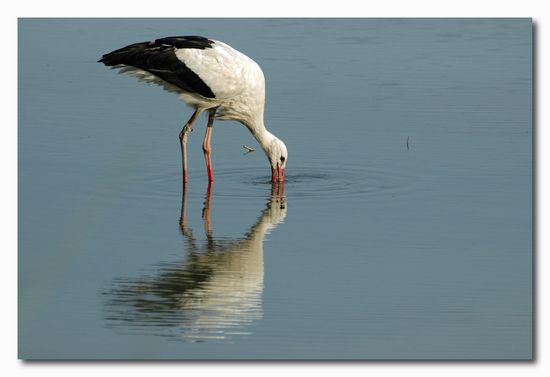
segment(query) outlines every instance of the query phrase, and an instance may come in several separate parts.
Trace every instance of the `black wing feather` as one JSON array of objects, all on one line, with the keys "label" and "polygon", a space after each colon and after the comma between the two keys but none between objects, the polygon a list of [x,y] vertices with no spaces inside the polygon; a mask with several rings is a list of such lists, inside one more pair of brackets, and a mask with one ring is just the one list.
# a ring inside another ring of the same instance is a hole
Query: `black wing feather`
[{"label": "black wing feather", "polygon": [[213,41],[201,36],[173,36],[171,37],[167,37],[155,40],[155,43],[159,44],[163,44],[173,46],[176,48],[188,48],[203,49],[212,47]]},{"label": "black wing feather", "polygon": [[186,66],[176,55],[176,49],[190,48],[193,49],[200,49],[211,48],[214,42],[204,37],[192,36],[181,36],[177,37],[169,37],[158,39],[153,42],[143,42],[132,44],[104,55],[99,61],[107,66],[126,65],[141,69],[155,75],[163,80],[188,92],[195,93],[208,98],[215,98],[215,95],[205,82],[195,73]]}]

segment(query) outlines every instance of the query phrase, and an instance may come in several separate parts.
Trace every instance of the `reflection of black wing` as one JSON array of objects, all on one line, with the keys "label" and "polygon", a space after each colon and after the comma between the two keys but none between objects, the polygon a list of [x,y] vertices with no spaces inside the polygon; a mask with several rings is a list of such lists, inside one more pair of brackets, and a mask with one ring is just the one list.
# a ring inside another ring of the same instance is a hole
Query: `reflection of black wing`
[{"label": "reflection of black wing", "polygon": [[129,279],[119,279],[117,283],[118,287],[112,288],[109,292],[105,292],[109,297],[109,314],[108,319],[138,323],[154,322],[160,319],[167,322],[166,316],[173,315],[173,320],[185,318],[184,313],[179,312],[185,305],[185,296],[193,297],[193,292],[201,290],[204,283],[210,280],[214,270],[208,263],[204,263],[199,256],[191,255],[185,266],[181,269],[180,262],[170,263],[158,265],[161,274],[156,278],[146,278],[133,281]]},{"label": "reflection of black wing", "polygon": [[215,98],[215,95],[199,76],[186,66],[184,62],[177,57],[176,52],[177,49],[202,49],[211,48],[214,42],[205,38],[196,36],[183,36],[179,37],[169,37],[158,39],[153,42],[144,42],[132,44],[104,55],[99,61],[108,66],[126,65],[141,69],[150,73],[173,85],[178,87],[188,92],[195,93],[208,98]]}]

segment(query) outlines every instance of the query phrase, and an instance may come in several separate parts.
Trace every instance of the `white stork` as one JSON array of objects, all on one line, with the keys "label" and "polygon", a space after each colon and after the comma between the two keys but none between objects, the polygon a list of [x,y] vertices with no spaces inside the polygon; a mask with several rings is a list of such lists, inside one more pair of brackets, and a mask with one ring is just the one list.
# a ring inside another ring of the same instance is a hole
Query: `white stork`
[{"label": "white stork", "polygon": [[153,42],[144,42],[132,44],[104,55],[99,61],[114,68],[121,68],[123,72],[135,76],[144,81],[159,84],[169,91],[179,94],[180,98],[196,110],[184,126],[179,136],[182,154],[183,182],[187,183],[187,159],[186,147],[188,136],[194,122],[203,111],[208,110],[208,121],[203,144],[203,149],[209,181],[213,181],[211,157],[211,138],[214,119],[239,121],[249,129],[266,154],[271,166],[272,182],[283,182],[288,153],[285,144],[264,127],[265,80],[261,68],[250,58],[222,42],[198,36],[176,36],[158,39]]}]

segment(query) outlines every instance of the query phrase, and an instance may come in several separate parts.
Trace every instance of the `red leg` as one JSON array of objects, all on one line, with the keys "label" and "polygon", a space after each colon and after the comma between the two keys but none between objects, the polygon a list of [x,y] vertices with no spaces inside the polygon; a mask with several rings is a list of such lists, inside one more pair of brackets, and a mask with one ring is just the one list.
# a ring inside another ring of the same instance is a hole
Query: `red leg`
[{"label": "red leg", "polygon": [[192,126],[195,121],[202,111],[196,110],[188,121],[184,126],[182,130],[179,135],[181,150],[182,158],[183,180],[184,186],[187,181],[187,159],[186,146],[188,138],[188,133],[192,131]]},{"label": "red leg", "polygon": [[209,112],[208,122],[204,139],[203,144],[203,149],[206,166],[207,171],[209,180],[209,182],[213,182],[213,175],[211,157],[211,142],[212,128],[215,114],[215,110]]}]

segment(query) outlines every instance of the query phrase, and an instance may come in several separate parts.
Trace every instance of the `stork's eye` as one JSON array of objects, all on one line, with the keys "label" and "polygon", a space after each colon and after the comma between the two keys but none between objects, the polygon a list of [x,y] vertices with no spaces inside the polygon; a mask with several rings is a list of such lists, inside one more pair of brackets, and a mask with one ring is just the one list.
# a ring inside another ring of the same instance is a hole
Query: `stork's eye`
[{"label": "stork's eye", "polygon": [[285,161],[285,157],[280,157],[281,162],[284,162]]}]

